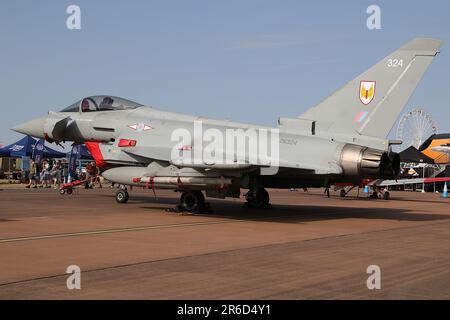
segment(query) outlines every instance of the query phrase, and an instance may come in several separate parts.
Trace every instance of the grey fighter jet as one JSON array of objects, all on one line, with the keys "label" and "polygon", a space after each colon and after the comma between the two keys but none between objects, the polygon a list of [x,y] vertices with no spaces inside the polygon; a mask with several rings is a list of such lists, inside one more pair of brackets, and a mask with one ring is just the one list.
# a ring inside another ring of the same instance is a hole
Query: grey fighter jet
[{"label": "grey fighter jet", "polygon": [[[249,207],[270,207],[267,188],[295,188],[328,187],[336,183],[351,182],[357,184],[364,179],[395,179],[399,172],[399,156],[391,150],[391,145],[402,142],[387,140],[388,133],[443,43],[439,40],[424,38],[415,38],[348,83],[318,104],[296,118],[280,118],[276,127],[264,127],[248,124],[202,118],[159,110],[124,99],[112,96],[94,96],[85,98],[58,112],[51,112],[46,116],[17,126],[12,130],[54,142],[72,141],[77,144],[86,143],[106,179],[124,186],[141,186],[148,189],[171,188],[181,192],[179,209],[191,212],[201,209],[205,203],[205,196],[218,198],[240,197],[242,189],[249,190],[244,194]],[[117,191],[116,200],[121,203],[127,202],[129,197],[127,188]]]}]

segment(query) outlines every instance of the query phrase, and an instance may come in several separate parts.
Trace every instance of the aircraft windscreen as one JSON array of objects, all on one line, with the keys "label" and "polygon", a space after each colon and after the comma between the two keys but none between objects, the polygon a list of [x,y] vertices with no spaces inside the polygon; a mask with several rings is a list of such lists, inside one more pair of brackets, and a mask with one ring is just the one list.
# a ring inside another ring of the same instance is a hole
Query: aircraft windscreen
[{"label": "aircraft windscreen", "polygon": [[79,108],[81,100],[73,104],[60,111],[61,112],[78,112],[79,110]]},{"label": "aircraft windscreen", "polygon": [[126,99],[112,96],[94,96],[85,98],[70,106],[62,110],[61,112],[77,112],[81,109],[82,112],[111,111],[122,110],[129,110],[144,106],[140,104]]}]

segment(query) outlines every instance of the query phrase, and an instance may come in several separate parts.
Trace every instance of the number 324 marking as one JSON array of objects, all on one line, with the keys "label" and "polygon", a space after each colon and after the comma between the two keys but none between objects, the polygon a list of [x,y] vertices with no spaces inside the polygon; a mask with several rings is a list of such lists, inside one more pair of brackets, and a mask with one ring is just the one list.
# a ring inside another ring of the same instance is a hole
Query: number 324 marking
[{"label": "number 324 marking", "polygon": [[398,67],[402,68],[403,66],[403,59],[388,59],[388,63],[387,66],[391,68],[398,68]]}]

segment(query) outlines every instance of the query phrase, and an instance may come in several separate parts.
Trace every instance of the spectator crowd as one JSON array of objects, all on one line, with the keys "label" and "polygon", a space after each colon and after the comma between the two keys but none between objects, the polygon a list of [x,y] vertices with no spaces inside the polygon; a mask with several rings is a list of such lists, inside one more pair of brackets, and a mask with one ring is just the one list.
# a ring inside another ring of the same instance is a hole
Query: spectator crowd
[{"label": "spectator crowd", "polygon": [[85,188],[92,188],[97,184],[102,189],[102,180],[99,169],[94,162],[90,162],[85,166],[84,170],[79,167],[76,168],[75,172],[69,173],[67,164],[63,164],[60,160],[53,160],[45,159],[40,163],[36,163],[32,160],[30,160],[29,182],[26,186],[26,188],[52,188],[56,189],[59,188],[61,184],[77,180],[81,180],[86,181]]}]

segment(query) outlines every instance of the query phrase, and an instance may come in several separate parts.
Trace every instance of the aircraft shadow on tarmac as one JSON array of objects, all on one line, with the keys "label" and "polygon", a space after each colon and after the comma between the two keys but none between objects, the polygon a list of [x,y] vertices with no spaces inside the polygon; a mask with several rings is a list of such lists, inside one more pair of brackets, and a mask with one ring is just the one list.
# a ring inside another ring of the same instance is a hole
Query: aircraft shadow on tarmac
[{"label": "aircraft shadow on tarmac", "polygon": [[[405,221],[428,221],[445,220],[450,219],[450,215],[431,213],[412,213],[409,209],[393,208],[362,208],[322,205],[304,205],[300,204],[296,205],[288,205],[276,204],[270,209],[261,209],[243,208],[244,202],[240,201],[233,202],[222,200],[209,200],[212,210],[210,213],[200,213],[194,215],[221,218],[241,220],[286,223],[300,223],[314,221],[337,220],[356,218],[361,219],[375,219]],[[153,210],[166,210],[165,205],[177,205],[179,199],[164,197],[158,198],[139,196],[133,196],[133,200],[130,199],[130,203],[136,202],[146,204],[139,208]],[[153,206],[150,204],[162,204],[159,206]]]}]

